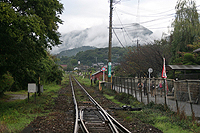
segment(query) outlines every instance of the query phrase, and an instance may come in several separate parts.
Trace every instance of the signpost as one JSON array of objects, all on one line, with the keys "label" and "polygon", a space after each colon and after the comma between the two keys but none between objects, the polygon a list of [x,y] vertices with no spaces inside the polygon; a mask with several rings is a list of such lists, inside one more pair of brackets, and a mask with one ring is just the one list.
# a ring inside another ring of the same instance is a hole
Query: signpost
[{"label": "signpost", "polygon": [[101,69],[103,72],[103,82],[104,80],[104,74],[106,70],[106,69],[107,68],[103,67]]},{"label": "signpost", "polygon": [[150,75],[153,71],[153,69],[151,68],[148,69],[149,75],[149,90],[147,96],[147,98],[148,96],[147,101],[149,105],[149,98],[150,86]]},{"label": "signpost", "polygon": [[111,77],[111,62],[108,62],[108,77]]},{"label": "signpost", "polygon": [[36,96],[37,88],[36,83],[28,83],[28,102],[29,100],[29,93],[35,93],[35,99],[34,97],[36,103]]},{"label": "signpost", "polygon": [[28,83],[28,91],[29,93],[33,93],[37,92],[37,90],[36,83]]},{"label": "signpost", "polygon": [[151,68],[148,69],[149,75],[149,93],[150,91],[150,75],[153,71],[153,69]]}]

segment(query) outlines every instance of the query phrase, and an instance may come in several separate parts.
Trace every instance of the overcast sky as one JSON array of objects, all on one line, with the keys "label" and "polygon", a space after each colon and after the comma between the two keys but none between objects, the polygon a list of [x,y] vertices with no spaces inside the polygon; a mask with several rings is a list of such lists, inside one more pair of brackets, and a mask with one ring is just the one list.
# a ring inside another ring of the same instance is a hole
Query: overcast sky
[{"label": "overcast sky", "polygon": [[[113,27],[122,27],[131,28],[131,23],[139,23],[143,26],[149,29],[155,33],[159,33],[161,37],[162,32],[169,33],[170,28],[175,16],[175,8],[177,0],[121,0],[121,2],[114,4],[113,13]],[[67,33],[74,30],[82,30],[93,26],[104,25],[107,27],[109,26],[109,0],[60,0],[64,5],[64,11],[61,18],[64,22],[63,25],[60,25],[59,32],[63,33]],[[200,9],[200,4],[200,0],[196,0],[196,5],[199,6],[198,9]],[[116,0],[114,1],[120,1]]]}]

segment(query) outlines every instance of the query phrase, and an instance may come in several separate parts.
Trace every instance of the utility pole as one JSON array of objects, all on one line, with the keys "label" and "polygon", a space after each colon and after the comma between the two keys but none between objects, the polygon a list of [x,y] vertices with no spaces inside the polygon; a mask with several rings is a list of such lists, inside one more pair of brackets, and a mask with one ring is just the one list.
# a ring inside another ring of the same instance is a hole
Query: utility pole
[{"label": "utility pole", "polygon": [[109,19],[110,17],[109,24],[109,44],[108,59],[108,67],[107,65],[108,73],[108,82],[111,82],[111,54],[112,40],[112,11],[113,7],[112,6],[113,0],[110,0],[110,14]]}]

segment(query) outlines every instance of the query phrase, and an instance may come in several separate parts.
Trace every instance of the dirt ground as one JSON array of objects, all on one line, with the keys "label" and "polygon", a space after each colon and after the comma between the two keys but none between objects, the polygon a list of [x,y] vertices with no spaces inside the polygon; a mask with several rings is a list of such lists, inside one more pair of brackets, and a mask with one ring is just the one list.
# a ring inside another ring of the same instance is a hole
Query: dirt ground
[{"label": "dirt ground", "polygon": [[[70,86],[66,86],[59,91],[59,95],[58,97],[54,99],[56,104],[52,107],[48,107],[47,105],[46,109],[50,109],[50,108],[54,111],[47,116],[38,117],[27,126],[22,132],[23,133],[55,133],[64,132],[68,133],[72,133],[73,131],[74,120],[73,109],[73,104],[71,94],[71,90]],[[141,122],[140,120],[136,119],[133,121],[125,121],[125,119],[124,118],[120,118],[116,111],[115,110],[111,110],[108,108],[110,105],[115,106],[119,106],[107,99],[97,90],[93,88],[87,88],[87,92],[92,93],[93,98],[102,106],[109,111],[110,114],[123,125],[130,131],[133,133],[135,132],[146,133],[163,133],[160,130],[150,125]]]}]

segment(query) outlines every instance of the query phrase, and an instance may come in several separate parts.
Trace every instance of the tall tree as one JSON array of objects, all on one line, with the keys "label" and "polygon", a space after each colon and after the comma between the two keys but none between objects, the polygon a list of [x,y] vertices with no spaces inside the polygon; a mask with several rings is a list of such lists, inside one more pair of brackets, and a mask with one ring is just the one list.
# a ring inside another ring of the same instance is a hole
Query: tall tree
[{"label": "tall tree", "polygon": [[38,60],[40,60],[44,57],[46,57],[46,52],[47,48],[51,48],[53,46],[58,45],[62,42],[59,39],[60,35],[57,31],[58,27],[58,23],[63,23],[59,15],[61,14],[63,9],[63,5],[57,0],[2,0],[0,3],[0,53],[0,78],[8,71],[14,76],[15,82],[18,81],[20,86],[27,75],[27,70],[32,70],[36,69],[34,64],[38,63]]},{"label": "tall tree", "polygon": [[[170,50],[169,49],[169,45],[165,38],[159,41],[154,41],[154,43],[153,44],[149,44],[142,46],[138,47],[137,49],[135,46],[132,50],[131,48],[127,54],[126,53],[121,63],[121,69],[118,68],[118,72],[122,71],[127,74],[125,75],[127,76],[142,76],[146,77],[148,75],[148,71],[147,71],[150,67],[154,69],[153,76],[156,76],[161,73],[162,69],[163,61],[163,57],[165,57],[167,61],[168,61],[171,56],[168,54]],[[121,76],[123,76],[122,74]]]},{"label": "tall tree", "polygon": [[191,52],[191,48],[190,50],[189,47],[187,47],[188,44],[192,44],[200,35],[200,30],[199,15],[197,11],[196,5],[195,1],[191,0],[178,0],[177,4],[175,8],[176,10],[176,14],[174,22],[173,21],[172,25],[174,28],[174,30],[172,34],[173,39],[172,43],[172,47],[171,50],[173,55],[173,59],[171,60],[174,60],[180,56],[179,52]]}]

